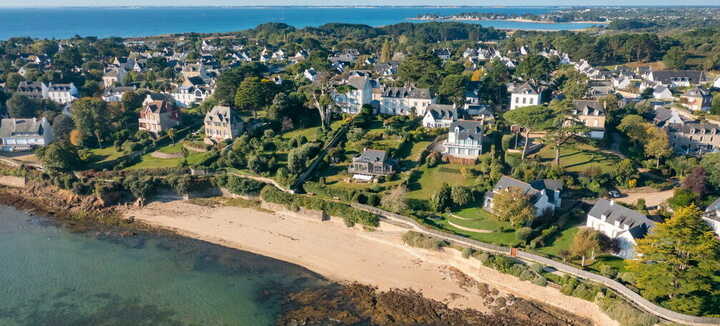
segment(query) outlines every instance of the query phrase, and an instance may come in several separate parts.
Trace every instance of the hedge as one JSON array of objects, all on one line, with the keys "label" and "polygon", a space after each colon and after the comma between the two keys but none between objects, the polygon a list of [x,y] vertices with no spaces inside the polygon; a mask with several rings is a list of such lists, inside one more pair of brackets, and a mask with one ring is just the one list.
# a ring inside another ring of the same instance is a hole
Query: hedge
[{"label": "hedge", "polygon": [[332,216],[342,217],[348,222],[357,223],[375,227],[379,225],[379,217],[374,214],[354,208],[347,204],[325,200],[320,198],[301,195],[296,195],[283,192],[272,186],[265,186],[261,192],[261,198],[265,201],[283,205],[288,208],[295,207],[301,207],[303,208],[322,211]]},{"label": "hedge", "polygon": [[260,193],[263,188],[267,184],[254,180],[240,177],[232,175],[222,175],[215,178],[215,180],[218,186],[223,187],[227,189],[234,194],[243,195],[256,195]]}]

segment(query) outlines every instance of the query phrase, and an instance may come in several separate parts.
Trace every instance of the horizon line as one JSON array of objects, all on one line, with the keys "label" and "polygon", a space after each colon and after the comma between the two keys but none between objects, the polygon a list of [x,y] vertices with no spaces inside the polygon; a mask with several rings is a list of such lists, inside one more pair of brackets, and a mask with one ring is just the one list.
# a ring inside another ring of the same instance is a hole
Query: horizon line
[{"label": "horizon line", "polygon": [[720,8],[720,5],[684,5],[680,4],[676,5],[419,5],[318,5],[215,5],[210,4],[206,5],[121,5],[117,6],[111,5],[102,5],[64,6],[60,5],[18,6],[6,6],[0,5],[0,9],[84,9],[89,8],[96,9],[100,9],[104,8],[113,9],[125,8],[130,9],[155,8],[281,8],[285,7],[308,8],[666,8],[670,7],[679,8]]}]

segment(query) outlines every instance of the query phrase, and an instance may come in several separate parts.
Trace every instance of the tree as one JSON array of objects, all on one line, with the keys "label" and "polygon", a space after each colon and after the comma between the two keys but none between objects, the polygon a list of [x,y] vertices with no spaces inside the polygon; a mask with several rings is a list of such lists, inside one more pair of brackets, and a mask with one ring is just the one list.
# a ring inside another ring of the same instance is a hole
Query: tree
[{"label": "tree", "polygon": [[654,300],[671,309],[690,314],[702,314],[706,308],[717,314],[717,305],[713,305],[712,301],[717,299],[717,294],[712,295],[714,278],[720,267],[720,242],[711,229],[701,218],[703,212],[692,204],[691,206],[677,209],[672,217],[664,222],[655,224],[654,229],[643,239],[638,240],[637,247],[638,259],[630,262],[628,268],[636,278],[635,286],[641,290],[644,297]]},{"label": "tree", "polygon": [[626,159],[621,160],[613,171],[613,175],[617,183],[627,185],[628,181],[635,177],[637,174],[637,170],[633,164],[632,160],[626,158]]},{"label": "tree", "polygon": [[44,168],[51,170],[62,171],[70,171],[78,167],[78,166],[81,161],[78,154],[77,149],[75,146],[66,142],[54,142],[37,150],[36,154],[43,163]]},{"label": "tree", "polygon": [[669,137],[666,131],[660,128],[650,125],[649,124],[647,133],[649,138],[644,139],[646,140],[644,148],[646,154],[656,158],[656,168],[659,168],[661,159],[668,157],[672,154],[672,149],[670,145]]},{"label": "tree", "polygon": [[390,41],[391,40],[386,39],[383,44],[382,49],[381,47],[380,62],[382,63],[386,63],[392,60],[392,45]]},{"label": "tree", "polygon": [[174,128],[171,128],[166,131],[168,137],[171,138],[172,144],[175,145],[175,141],[176,131]]},{"label": "tree", "polygon": [[53,127],[53,134],[56,139],[63,141],[69,140],[70,134],[75,127],[72,118],[71,118],[64,114],[58,114],[53,120],[52,129]]},{"label": "tree", "polygon": [[700,164],[705,170],[708,183],[716,187],[720,187],[720,153],[707,153],[701,158]]},{"label": "tree", "polygon": [[461,107],[464,105],[466,85],[467,85],[467,80],[465,76],[457,74],[446,76],[442,81],[438,90],[438,95],[442,96],[446,100],[454,104],[459,107]]},{"label": "tree", "polygon": [[124,110],[127,111],[135,110],[141,107],[143,102],[146,96],[142,93],[134,91],[130,91],[123,94],[121,99],[121,103]]},{"label": "tree", "polygon": [[555,68],[555,65],[546,57],[539,55],[528,55],[517,65],[516,72],[521,77],[526,80],[547,80],[549,76]]},{"label": "tree", "polygon": [[663,62],[668,69],[682,69],[686,68],[688,56],[687,52],[681,47],[677,46],[672,47],[668,50],[663,58]]},{"label": "tree", "polygon": [[451,197],[453,202],[456,206],[460,208],[464,207],[473,201],[473,194],[471,190],[466,187],[462,186],[453,186],[451,189]]},{"label": "tree", "polygon": [[448,184],[444,183],[440,188],[433,196],[431,201],[433,208],[437,212],[443,212],[451,208],[453,203],[452,202],[451,188]]},{"label": "tree", "polygon": [[585,259],[588,258],[594,259],[596,254],[599,254],[601,250],[601,233],[595,230],[588,228],[583,228],[577,232],[573,239],[570,249],[569,249],[573,256],[582,258],[581,266],[585,267]]},{"label": "tree", "polygon": [[574,118],[569,112],[571,103],[565,101],[552,103],[551,106],[556,112],[556,116],[551,126],[547,128],[548,132],[546,138],[553,146],[555,153],[555,163],[557,167],[560,167],[560,152],[561,146],[573,143],[579,140],[583,135],[587,134],[590,130],[584,123]]},{"label": "tree", "polygon": [[407,208],[407,204],[405,196],[407,192],[407,188],[403,185],[399,185],[391,190],[390,192],[381,198],[381,205],[387,209],[391,211],[397,212],[401,212]]},{"label": "tree", "polygon": [[244,79],[238,87],[234,100],[235,106],[242,110],[252,110],[254,115],[255,115],[258,110],[266,106],[272,97],[272,89],[274,84],[271,82],[266,80],[262,80],[258,77],[253,76]]},{"label": "tree", "polygon": [[305,88],[306,97],[308,100],[308,106],[315,108],[320,116],[321,122],[321,126],[323,130],[330,130],[330,124],[331,114],[336,105],[331,95],[334,89],[334,88],[330,80],[325,76],[321,76],[317,81]]},{"label": "tree", "polygon": [[71,110],[75,124],[81,135],[81,142],[84,146],[87,144],[91,136],[95,136],[96,145],[101,146],[110,129],[109,112],[106,103],[100,99],[94,98],[82,98],[72,103]]},{"label": "tree", "polygon": [[12,90],[16,90],[20,83],[20,82],[24,81],[24,79],[20,74],[16,73],[10,73],[8,74],[7,74],[5,82],[6,82],[5,88]]},{"label": "tree", "polygon": [[508,221],[514,226],[518,227],[528,225],[535,217],[535,208],[532,204],[529,196],[519,189],[511,187],[507,189],[494,194],[492,202],[492,209],[494,214],[499,220]]},{"label": "tree", "polygon": [[707,190],[706,181],[706,173],[704,168],[700,166],[694,168],[688,176],[684,179],[682,184],[683,188],[691,191],[696,194],[701,199],[705,194]]},{"label": "tree", "polygon": [[229,70],[222,73],[218,79],[215,91],[213,94],[220,104],[228,105],[234,103],[234,99],[237,92],[237,88],[244,79],[251,76],[260,77],[263,73],[267,71],[267,67],[261,63],[257,62],[253,62],[249,63],[244,63],[238,67]]},{"label": "tree", "polygon": [[12,95],[12,97],[6,101],[6,105],[8,113],[12,118],[31,118],[35,116],[35,110],[37,105],[34,101],[27,97],[16,93]]},{"label": "tree", "polygon": [[673,196],[668,201],[669,205],[674,209],[679,208],[690,206],[698,201],[698,197],[695,193],[690,190],[683,188],[675,188]]},{"label": "tree", "polygon": [[521,159],[524,160],[526,155],[528,146],[530,141],[529,134],[534,130],[543,130],[551,125],[555,116],[554,112],[546,106],[540,105],[528,106],[515,109],[504,113],[503,117],[511,123],[521,126],[524,130],[525,134],[525,142],[522,153]]}]

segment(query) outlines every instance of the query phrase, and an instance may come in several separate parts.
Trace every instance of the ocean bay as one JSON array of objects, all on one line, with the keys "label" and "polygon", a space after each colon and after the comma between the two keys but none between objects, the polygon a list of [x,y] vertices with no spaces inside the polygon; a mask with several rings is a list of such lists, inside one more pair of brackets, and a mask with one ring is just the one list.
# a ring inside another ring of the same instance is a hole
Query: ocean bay
[{"label": "ocean bay", "polygon": [[[333,22],[380,26],[406,22],[420,22],[408,19],[424,14],[450,15],[467,12],[510,14],[540,14],[552,11],[555,7],[505,7],[501,8],[479,7],[461,7],[447,8],[425,7],[370,7],[366,8],[348,7],[152,7],[129,8],[119,7],[117,8],[62,8],[0,9],[0,39],[24,36],[36,38],[69,38],[76,35],[106,37],[114,36],[123,37],[135,37],[165,34],[195,32],[199,33],[228,32],[252,28],[260,24],[271,22],[285,23],[299,28],[320,25]],[[493,27],[505,29],[550,30],[583,29],[594,25],[587,23],[564,23],[554,24],[497,20],[469,21],[487,27]]]}]

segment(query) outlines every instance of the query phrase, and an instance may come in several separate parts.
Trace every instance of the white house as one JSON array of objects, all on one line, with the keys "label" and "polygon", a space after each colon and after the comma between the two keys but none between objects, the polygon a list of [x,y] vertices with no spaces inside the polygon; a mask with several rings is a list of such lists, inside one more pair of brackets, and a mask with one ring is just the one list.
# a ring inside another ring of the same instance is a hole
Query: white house
[{"label": "white house", "polygon": [[318,75],[315,69],[314,68],[311,68],[304,70],[303,75],[306,79],[312,82],[316,81],[318,77]]},{"label": "white house", "polygon": [[357,75],[348,77],[347,84],[353,88],[343,93],[338,92],[334,94],[335,103],[340,107],[341,112],[345,113],[354,114],[360,113],[363,105],[368,105],[372,102],[373,90],[373,86],[374,82],[366,76]]},{"label": "white house", "polygon": [[720,237],[720,197],[711,204],[706,208],[705,215],[702,217],[704,221],[708,223],[716,234]]},{"label": "white house", "polygon": [[510,110],[523,107],[542,104],[541,96],[542,92],[538,87],[534,85],[529,82],[525,82],[524,84],[518,86],[514,86],[509,89],[511,96]]},{"label": "white house", "polygon": [[713,84],[713,86],[712,87],[720,89],[720,77],[718,77]]},{"label": "white house", "polygon": [[136,87],[109,87],[105,89],[103,93],[102,98],[105,102],[120,102],[124,94],[128,92],[135,91]]},{"label": "white house", "polygon": [[427,128],[449,128],[453,122],[457,121],[460,118],[458,109],[453,105],[430,104],[428,107],[425,115],[422,121],[422,125]]},{"label": "white house", "polygon": [[482,152],[482,144],[483,140],[484,126],[482,121],[464,120],[459,120],[451,123],[449,127],[447,140],[443,144],[445,149],[444,154],[451,159],[456,159],[463,162],[466,161],[469,163],[473,163]]},{"label": "white house", "polygon": [[176,105],[182,108],[186,108],[201,103],[210,96],[212,92],[209,90],[201,87],[191,86],[180,86],[171,91],[170,95],[175,101]]},{"label": "white house", "polygon": [[586,226],[602,233],[611,239],[617,241],[619,250],[617,256],[627,259],[633,259],[636,255],[635,251],[636,239],[643,238],[654,225],[655,222],[649,219],[643,214],[616,203],[612,200],[607,200],[600,198],[587,215],[587,219]]},{"label": "white house", "polygon": [[693,70],[662,70],[658,71],[652,71],[647,74],[647,79],[654,82],[657,82],[669,87],[687,87],[700,84],[705,80],[704,72]]},{"label": "white house", "polygon": [[36,147],[41,147],[50,144],[54,139],[51,127],[46,118],[39,119],[33,118],[31,119],[2,119],[0,122],[0,151],[9,152],[30,150]]},{"label": "white house", "polygon": [[225,140],[230,140],[236,137],[241,133],[244,126],[243,122],[235,111],[229,107],[225,106],[214,106],[211,111],[207,113],[204,120],[205,134],[205,142],[209,144],[213,144],[221,142]]},{"label": "white house", "polygon": [[376,89],[373,93],[373,100],[378,101],[380,108],[380,112],[384,114],[399,115],[410,115],[414,113],[419,116],[424,116],[429,105],[435,103],[435,98],[432,97],[429,89],[425,88],[407,87],[383,87]]},{"label": "white house", "polygon": [[59,104],[66,104],[71,102],[76,99],[79,93],[77,89],[73,83],[63,84],[56,84],[50,83],[44,90],[45,98]]},{"label": "white house", "polygon": [[672,100],[675,98],[669,88],[666,87],[661,85],[659,85],[654,88],[653,93],[653,98],[657,99],[666,100]]},{"label": "white house", "polygon": [[564,185],[562,181],[547,179],[534,181],[531,183],[527,183],[508,176],[502,176],[491,191],[487,192],[484,199],[483,206],[485,209],[491,212],[493,211],[493,197],[497,194],[512,188],[520,191],[529,197],[531,202],[535,208],[535,216],[540,216],[548,212],[553,212],[561,207],[561,193]]}]

